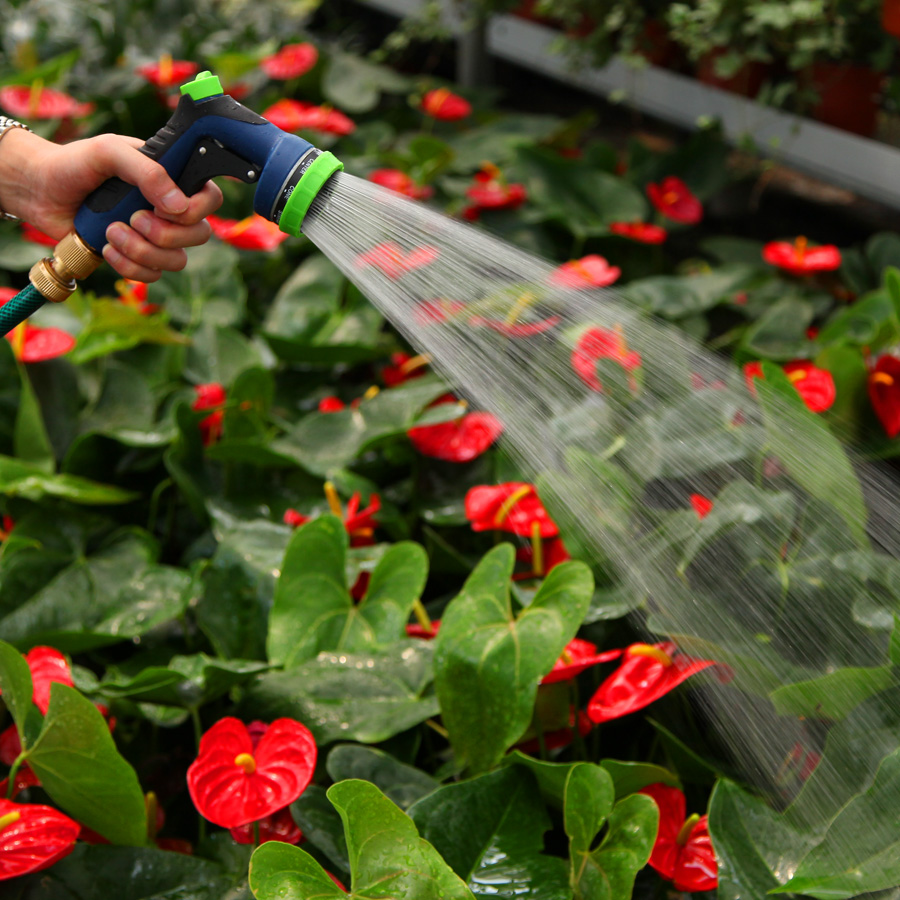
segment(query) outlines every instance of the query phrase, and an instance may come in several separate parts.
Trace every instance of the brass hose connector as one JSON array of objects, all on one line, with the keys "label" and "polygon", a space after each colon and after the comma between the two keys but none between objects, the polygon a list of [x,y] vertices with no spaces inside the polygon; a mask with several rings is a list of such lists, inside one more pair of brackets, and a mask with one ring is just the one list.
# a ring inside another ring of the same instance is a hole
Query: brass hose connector
[{"label": "brass hose connector", "polygon": [[72,231],[63,238],[54,249],[53,258],[44,258],[34,265],[29,273],[29,279],[34,286],[45,298],[54,302],[63,302],[76,290],[76,281],[85,278],[97,269],[102,263],[102,257],[94,252],[76,232]]}]

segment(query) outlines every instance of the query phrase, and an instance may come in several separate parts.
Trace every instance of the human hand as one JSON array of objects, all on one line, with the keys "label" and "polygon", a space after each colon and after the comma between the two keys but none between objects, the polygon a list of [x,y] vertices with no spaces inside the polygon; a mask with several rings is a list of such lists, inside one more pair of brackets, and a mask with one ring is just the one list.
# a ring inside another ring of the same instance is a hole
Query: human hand
[{"label": "human hand", "polygon": [[61,145],[50,142],[20,128],[14,128],[5,134],[0,144],[0,205],[4,210],[29,222],[52,237],[60,239],[72,229],[75,215],[89,193],[113,175],[137,187],[155,208],[136,212],[129,223],[113,223],[107,230],[103,256],[116,271],[127,278],[147,282],[157,281],[163,270],[178,271],[187,263],[184,248],[204,244],[212,232],[204,219],[221,205],[222,193],[214,183],[208,182],[201,191],[189,198],[183,194],[161,166],[138,151],[140,139],[109,134]]}]

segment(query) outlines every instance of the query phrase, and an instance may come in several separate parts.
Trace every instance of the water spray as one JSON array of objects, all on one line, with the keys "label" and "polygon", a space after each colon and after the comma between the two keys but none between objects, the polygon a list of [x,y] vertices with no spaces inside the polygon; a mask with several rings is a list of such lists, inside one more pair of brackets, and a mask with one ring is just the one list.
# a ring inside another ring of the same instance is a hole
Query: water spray
[{"label": "water spray", "polygon": [[[285,132],[225,94],[217,77],[207,71],[181,87],[181,98],[170,120],[140,148],[141,152],[161,164],[186,196],[196,194],[209,179],[226,174],[256,186],[254,210],[292,236],[298,235],[311,204],[329,178],[344,167],[333,154],[321,151],[300,137]],[[29,272],[30,285],[0,308],[0,334],[4,335],[48,301],[62,302],[76,290],[76,282],[90,275],[102,262],[101,250],[106,241],[106,228],[115,221],[127,222],[136,211],[152,207],[137,188],[113,177],[90,194],[76,215],[73,230],[55,246],[53,257],[40,260]]]},{"label": "water spray", "polygon": [[[777,808],[760,828],[790,834],[795,825],[823,839],[822,850],[801,861],[809,847],[772,847],[770,886],[802,891],[818,871],[847,873],[839,887],[810,891],[816,897],[852,897],[861,852],[892,845],[893,831],[873,827],[861,841],[853,804],[868,791],[883,791],[882,759],[900,760],[900,688],[889,662],[900,664],[900,641],[890,639],[900,601],[900,523],[893,477],[848,455],[828,427],[808,411],[779,367],[763,365],[763,377],[749,388],[741,372],[678,330],[649,316],[646,297],[585,288],[543,260],[414,201],[344,173],[338,159],[279,129],[223,94],[217,78],[205,72],[186,85],[174,117],[143,147],[189,195],[214,175],[229,174],[256,186],[254,209],[290,235],[304,232],[454,386],[504,422],[506,449],[535,481],[575,556],[593,563],[601,589],[588,623],[633,612],[633,621],[649,634],[669,636],[685,652],[719,662],[719,678],[705,672],[692,696],[731,752],[731,771],[756,786]],[[0,310],[0,329],[7,331],[47,299],[63,300],[98,264],[107,226],[149,206],[137,190],[113,178],[90,196],[76,217],[74,231],[31,274],[32,286]],[[713,498],[712,509],[700,517],[689,506],[693,491]]]}]

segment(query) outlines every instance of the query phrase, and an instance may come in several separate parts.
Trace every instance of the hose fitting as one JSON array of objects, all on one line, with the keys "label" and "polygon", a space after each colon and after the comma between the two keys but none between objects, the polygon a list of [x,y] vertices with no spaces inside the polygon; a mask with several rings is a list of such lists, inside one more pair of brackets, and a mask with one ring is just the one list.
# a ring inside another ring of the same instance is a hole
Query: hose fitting
[{"label": "hose fitting", "polygon": [[29,279],[42,296],[54,302],[63,302],[76,290],[76,281],[85,278],[98,268],[103,261],[74,230],[63,238],[54,249],[54,255],[41,260],[33,266],[29,273]]}]

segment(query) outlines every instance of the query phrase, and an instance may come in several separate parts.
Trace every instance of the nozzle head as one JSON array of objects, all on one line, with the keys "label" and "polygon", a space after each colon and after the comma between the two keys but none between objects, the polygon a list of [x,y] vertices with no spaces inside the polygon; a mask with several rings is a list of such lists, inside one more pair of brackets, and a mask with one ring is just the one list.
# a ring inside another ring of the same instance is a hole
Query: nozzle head
[{"label": "nozzle head", "polygon": [[313,201],[330,178],[338,171],[344,169],[343,164],[331,153],[326,151],[318,155],[304,171],[288,197],[278,222],[280,230],[295,237],[300,233],[303,221]]}]

